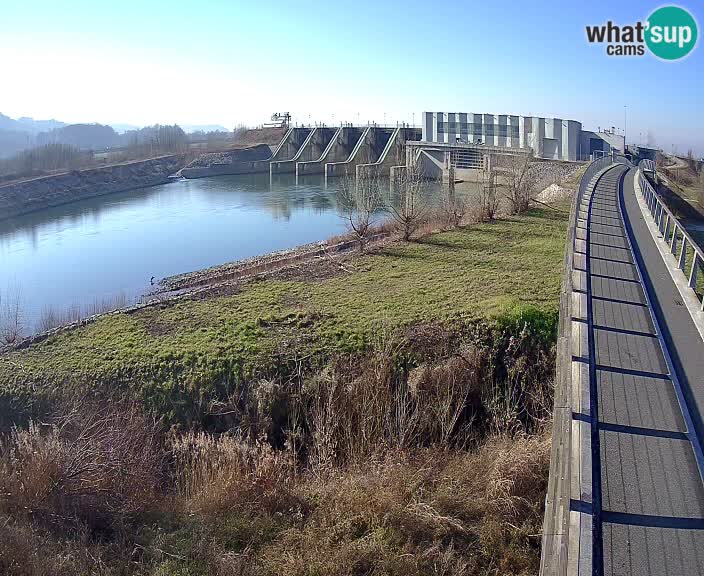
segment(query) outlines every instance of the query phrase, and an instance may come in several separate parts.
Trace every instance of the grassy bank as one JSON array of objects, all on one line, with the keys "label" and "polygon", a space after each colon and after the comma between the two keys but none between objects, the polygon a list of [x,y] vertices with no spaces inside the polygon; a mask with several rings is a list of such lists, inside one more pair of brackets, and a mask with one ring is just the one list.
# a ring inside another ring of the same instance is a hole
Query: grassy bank
[{"label": "grassy bank", "polygon": [[492,223],[474,224],[339,260],[319,259],[260,279],[216,287],[209,292],[133,312],[106,316],[91,325],[57,334],[44,341],[0,357],[0,572],[15,575],[85,574],[126,575],[324,575],[525,574],[538,572],[543,504],[549,469],[549,437],[558,303],[567,215],[564,205],[557,210],[546,208]]},{"label": "grassy bank", "polygon": [[191,406],[221,398],[235,383],[261,377],[285,376],[303,363],[312,364],[338,354],[354,354],[368,349],[384,334],[395,333],[414,326],[453,325],[459,333],[482,323],[489,331],[498,326],[519,329],[526,321],[543,339],[552,340],[556,323],[567,212],[537,208],[522,216],[431,235],[418,242],[391,245],[374,253],[349,259],[340,266],[323,261],[261,281],[250,282],[231,289],[232,293],[170,303],[129,314],[112,315],[86,327],[57,335],[31,348],[0,356],[0,392],[14,401],[4,412],[32,411],[38,399],[73,388],[124,390],[143,399],[174,419],[186,417],[177,405],[183,400]]}]

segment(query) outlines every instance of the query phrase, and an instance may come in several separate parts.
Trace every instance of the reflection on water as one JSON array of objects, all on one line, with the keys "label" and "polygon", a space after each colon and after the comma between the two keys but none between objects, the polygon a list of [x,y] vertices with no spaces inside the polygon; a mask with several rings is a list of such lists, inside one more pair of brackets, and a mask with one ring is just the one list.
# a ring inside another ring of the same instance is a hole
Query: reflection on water
[{"label": "reflection on water", "polygon": [[[271,180],[266,173],[176,181],[168,184],[95,198],[37,212],[0,223],[0,292],[12,287],[20,291],[26,324],[34,328],[42,311],[48,307],[60,310],[112,298],[121,293],[133,298],[150,290],[150,280],[321,240],[346,231],[339,195],[339,182],[333,181],[326,188],[323,177],[309,176],[297,183],[293,175],[278,175]],[[430,186],[428,196],[437,198],[437,187]]]}]

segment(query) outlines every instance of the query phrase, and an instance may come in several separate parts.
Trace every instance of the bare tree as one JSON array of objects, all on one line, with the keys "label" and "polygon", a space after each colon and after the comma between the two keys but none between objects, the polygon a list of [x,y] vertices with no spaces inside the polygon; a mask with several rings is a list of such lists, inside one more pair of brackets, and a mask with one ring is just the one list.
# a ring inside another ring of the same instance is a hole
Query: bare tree
[{"label": "bare tree", "polygon": [[467,211],[467,204],[465,199],[457,196],[455,186],[455,168],[450,165],[448,177],[448,184],[444,191],[442,198],[441,208],[442,214],[447,224],[451,227],[456,227],[460,225]]},{"label": "bare tree", "polygon": [[382,206],[381,188],[378,178],[374,176],[367,176],[357,179],[350,175],[345,175],[342,179],[340,198],[349,229],[359,243],[360,251],[364,251],[365,246],[372,229],[374,215]]},{"label": "bare tree", "polygon": [[427,212],[427,205],[422,197],[424,188],[424,182],[420,170],[413,166],[408,166],[398,177],[395,183],[395,188],[398,194],[398,198],[392,198],[389,204],[389,212],[395,228],[402,236],[404,240],[408,241],[421,225]]},{"label": "bare tree", "polygon": [[24,331],[24,316],[22,306],[22,301],[21,292],[18,287],[13,290],[8,288],[4,296],[0,295],[0,343],[9,344],[15,343],[21,339]]},{"label": "bare tree", "polygon": [[492,170],[482,170],[480,178],[478,182],[479,190],[479,208],[477,218],[480,221],[490,221],[494,220],[498,212],[499,204],[499,200],[496,193],[496,173]]},{"label": "bare tree", "polygon": [[502,158],[503,169],[499,171],[505,179],[506,191],[505,195],[509,203],[512,214],[519,214],[528,210],[530,202],[536,192],[537,183],[537,179],[532,168],[533,154],[525,154],[507,155]]}]

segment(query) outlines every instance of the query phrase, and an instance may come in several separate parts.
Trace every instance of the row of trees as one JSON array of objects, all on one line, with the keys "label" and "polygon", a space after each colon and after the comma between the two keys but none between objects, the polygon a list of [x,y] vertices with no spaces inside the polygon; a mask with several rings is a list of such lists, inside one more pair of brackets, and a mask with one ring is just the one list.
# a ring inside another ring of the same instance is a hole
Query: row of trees
[{"label": "row of trees", "polygon": [[408,241],[423,227],[456,227],[462,224],[470,211],[475,221],[491,221],[497,216],[502,197],[510,214],[520,214],[527,211],[538,190],[538,180],[532,155],[511,155],[505,157],[497,170],[482,171],[477,181],[475,202],[470,206],[466,197],[456,194],[454,168],[450,168],[448,181],[443,190],[439,206],[432,206],[426,193],[427,185],[419,167],[408,167],[401,171],[391,184],[393,198],[385,198],[379,178],[375,176],[353,177],[345,176],[342,183],[341,200],[350,232],[363,250],[371,235],[377,230],[375,218],[385,213],[392,228],[403,240]]},{"label": "row of trees", "polygon": [[67,144],[51,143],[17,153],[14,157],[0,160],[0,176],[17,175],[33,175],[48,171],[70,170],[79,168],[88,164],[93,160],[93,153],[80,150],[74,146]]},{"label": "row of trees", "polygon": [[170,126],[166,125],[155,125],[155,126],[127,132],[124,137],[128,139],[124,151],[125,156],[130,159],[144,158],[173,153],[181,153],[187,151],[189,147],[189,139],[185,132],[177,125]]},{"label": "row of trees", "polygon": [[169,154],[183,153],[189,150],[190,137],[177,125],[156,125],[138,130],[133,130],[119,136],[115,142],[119,149],[105,152],[97,155],[91,150],[81,148],[76,145],[63,142],[50,142],[22,151],[12,157],[0,160],[0,177],[8,178],[32,176],[52,172],[88,168],[108,163],[142,159]]}]

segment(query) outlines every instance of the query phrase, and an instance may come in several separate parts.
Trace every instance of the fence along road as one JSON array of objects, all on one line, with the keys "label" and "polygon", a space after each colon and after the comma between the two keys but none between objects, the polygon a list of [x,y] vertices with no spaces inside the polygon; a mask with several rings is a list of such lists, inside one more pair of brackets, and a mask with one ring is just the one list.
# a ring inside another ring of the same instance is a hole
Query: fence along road
[{"label": "fence along road", "polygon": [[704,484],[702,480],[702,415],[704,411],[704,349],[701,302],[695,291],[704,261],[691,240],[683,241],[685,233],[661,203],[644,172],[621,158],[603,158],[588,166],[572,209],[561,298],[552,458],[544,524],[541,574],[612,575],[704,574]]}]

